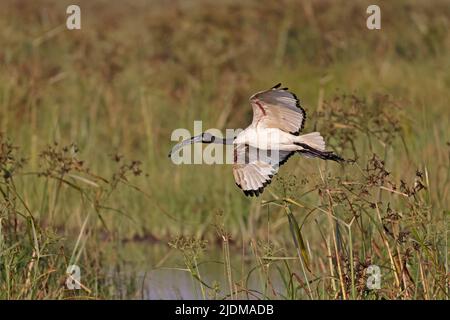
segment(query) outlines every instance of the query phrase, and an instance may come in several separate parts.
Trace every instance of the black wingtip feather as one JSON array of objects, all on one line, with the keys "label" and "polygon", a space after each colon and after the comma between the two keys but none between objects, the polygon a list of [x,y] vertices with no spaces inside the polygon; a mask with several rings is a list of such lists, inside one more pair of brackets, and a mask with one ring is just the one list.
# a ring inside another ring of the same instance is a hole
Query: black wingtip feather
[{"label": "black wingtip feather", "polygon": [[297,132],[291,132],[291,134],[298,136],[300,133],[304,128],[305,123],[307,118],[307,115],[305,109],[301,106],[300,101],[296,95],[295,93],[290,92],[293,96],[296,101],[296,107],[300,109],[303,117],[303,120],[301,126]]},{"label": "black wingtip feather", "polygon": [[280,83],[276,84],[276,85],[272,87],[272,89],[276,89],[280,87],[281,85],[281,83]]},{"label": "black wingtip feather", "polygon": [[[243,190],[245,196],[251,197],[255,196],[257,197],[263,193],[266,186],[269,186],[267,185],[271,184],[273,175],[269,175],[269,180],[266,180],[259,189],[253,190]],[[236,185],[240,188],[242,187],[236,183]]]}]

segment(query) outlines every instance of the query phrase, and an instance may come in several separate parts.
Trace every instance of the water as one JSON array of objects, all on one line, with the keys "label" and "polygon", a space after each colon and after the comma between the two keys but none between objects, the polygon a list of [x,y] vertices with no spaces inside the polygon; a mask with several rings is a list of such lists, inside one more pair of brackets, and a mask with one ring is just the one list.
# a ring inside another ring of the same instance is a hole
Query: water
[{"label": "water", "polygon": [[[166,245],[142,243],[127,243],[114,250],[118,251],[118,261],[120,265],[120,272],[111,273],[112,277],[119,278],[124,296],[131,294],[130,298],[143,299],[203,299],[200,282],[187,271],[183,258],[180,252]],[[218,287],[219,291],[215,294],[215,290],[204,287],[205,291],[204,295],[208,299],[226,297],[230,292],[229,285],[224,266],[221,247],[217,246],[204,252],[199,260],[199,273],[204,283],[211,287]],[[233,283],[237,283],[239,287],[246,288],[247,293],[241,292],[239,298],[254,299],[263,297],[266,283],[265,279],[257,266],[255,257],[251,257],[251,262],[243,261],[242,251],[230,251]],[[266,294],[274,298],[284,293],[284,286],[278,273],[275,268],[271,268],[270,277],[271,287],[266,288]],[[134,283],[132,290],[130,290],[130,282]],[[133,295],[130,291],[135,291]]]}]

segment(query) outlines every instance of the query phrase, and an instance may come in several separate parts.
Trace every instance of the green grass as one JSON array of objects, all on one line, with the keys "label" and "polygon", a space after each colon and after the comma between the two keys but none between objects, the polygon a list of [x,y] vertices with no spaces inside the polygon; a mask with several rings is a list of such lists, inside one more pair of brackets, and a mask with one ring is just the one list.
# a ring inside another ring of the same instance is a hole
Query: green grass
[{"label": "green grass", "polygon": [[[370,32],[365,26],[367,2],[321,1],[243,2],[231,0],[218,3],[214,1],[185,1],[169,5],[162,1],[136,1],[131,4],[106,1],[81,1],[82,31],[65,30],[67,1],[4,1],[0,6],[0,127],[2,148],[0,152],[0,298],[121,298],[138,296],[132,280],[122,296],[118,284],[107,280],[107,261],[113,260],[117,270],[124,263],[116,251],[103,248],[113,242],[119,252],[123,239],[151,238],[163,243],[187,238],[169,251],[182,257],[196,281],[203,281],[196,266],[221,251],[227,285],[219,293],[210,282],[202,284],[202,297],[316,298],[363,299],[448,299],[448,249],[450,166],[449,108],[450,94],[450,18],[445,1],[381,1],[382,30]],[[230,166],[174,166],[167,157],[172,129],[181,128],[193,129],[193,120],[203,120],[203,128],[245,128],[251,121],[252,113],[247,97],[281,81],[299,96],[308,114],[305,131],[319,130],[326,138],[329,148],[356,162],[343,165],[295,157],[285,165],[261,198],[248,200],[234,184]],[[63,289],[66,266],[75,262],[82,266],[86,289],[76,293]],[[363,285],[368,264],[380,265],[383,274],[382,289],[368,292]],[[258,292],[246,291],[246,274],[259,272],[262,286]],[[270,289],[273,270],[284,280],[285,293]],[[208,241],[201,250],[186,248],[186,243],[196,244]],[[243,261],[242,272],[237,272],[229,260]]]}]

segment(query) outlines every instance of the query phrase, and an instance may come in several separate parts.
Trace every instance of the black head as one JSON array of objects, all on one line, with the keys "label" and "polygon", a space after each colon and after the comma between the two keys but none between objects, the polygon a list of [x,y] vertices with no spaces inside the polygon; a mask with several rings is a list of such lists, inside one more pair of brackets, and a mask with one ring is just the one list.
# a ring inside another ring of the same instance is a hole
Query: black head
[{"label": "black head", "polygon": [[210,133],[206,132],[201,133],[202,141],[204,143],[213,143],[215,141],[216,137]]}]

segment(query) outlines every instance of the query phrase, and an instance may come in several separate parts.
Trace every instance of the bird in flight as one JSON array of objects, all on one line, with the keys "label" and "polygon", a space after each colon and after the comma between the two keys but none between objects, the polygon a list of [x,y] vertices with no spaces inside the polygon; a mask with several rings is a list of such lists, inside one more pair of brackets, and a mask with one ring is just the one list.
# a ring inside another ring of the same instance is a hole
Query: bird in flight
[{"label": "bird in flight", "polygon": [[306,113],[295,94],[278,84],[268,90],[259,92],[250,97],[250,101],[253,111],[253,121],[247,128],[234,137],[227,139],[217,137],[207,132],[183,141],[175,145],[169,154],[169,158],[177,151],[187,145],[200,142],[208,144],[212,143],[228,145],[233,145],[233,174],[237,186],[242,189],[246,196],[259,196],[271,181],[273,176],[278,172],[279,167],[287,161],[293,154],[297,153],[308,158],[316,157],[325,160],[332,160],[338,162],[345,160],[331,151],[325,151],[325,142],[319,131],[300,135],[305,123]]}]

